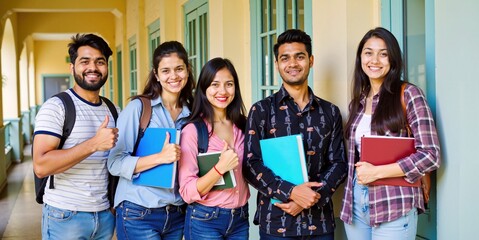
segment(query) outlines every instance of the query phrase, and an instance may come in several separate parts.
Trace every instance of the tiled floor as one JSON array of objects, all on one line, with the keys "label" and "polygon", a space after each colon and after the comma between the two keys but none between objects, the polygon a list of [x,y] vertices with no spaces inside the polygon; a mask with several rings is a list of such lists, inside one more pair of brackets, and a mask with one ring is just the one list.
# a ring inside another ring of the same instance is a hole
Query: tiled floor
[{"label": "tiled floor", "polygon": [[8,171],[8,181],[7,185],[0,195],[0,207],[1,211],[0,218],[0,238],[6,240],[30,240],[41,239],[41,205],[35,202],[34,184],[33,179],[32,163],[30,153],[30,146],[27,146],[24,151],[25,157],[23,163],[13,164]]}]

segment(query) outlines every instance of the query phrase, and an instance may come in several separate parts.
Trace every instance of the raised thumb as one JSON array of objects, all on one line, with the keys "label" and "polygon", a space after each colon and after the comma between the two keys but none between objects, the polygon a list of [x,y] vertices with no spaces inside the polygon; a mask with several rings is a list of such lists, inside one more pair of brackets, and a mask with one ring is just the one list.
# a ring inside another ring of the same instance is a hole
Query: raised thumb
[{"label": "raised thumb", "polygon": [[164,146],[165,146],[170,143],[170,133],[168,132],[166,132],[166,138],[165,136]]},{"label": "raised thumb", "polygon": [[222,152],[226,151],[227,149],[228,151],[228,143],[224,140],[223,139],[224,146]]},{"label": "raised thumb", "polygon": [[109,117],[110,116],[106,115],[104,120],[100,126],[99,128],[107,128],[109,121]]}]

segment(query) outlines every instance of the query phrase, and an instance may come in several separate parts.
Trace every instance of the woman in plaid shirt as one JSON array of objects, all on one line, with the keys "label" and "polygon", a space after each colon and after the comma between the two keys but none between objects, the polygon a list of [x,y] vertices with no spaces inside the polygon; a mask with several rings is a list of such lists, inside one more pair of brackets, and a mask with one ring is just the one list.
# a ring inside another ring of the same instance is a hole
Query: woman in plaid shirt
[{"label": "woman in plaid shirt", "polygon": [[[417,227],[417,214],[424,212],[423,190],[419,187],[380,185],[375,186],[367,184],[383,178],[402,177],[408,182],[412,183],[420,180],[423,175],[438,168],[440,164],[440,148],[433,117],[423,92],[417,87],[408,83],[404,91],[404,96],[401,95],[403,64],[399,45],[395,37],[388,30],[378,27],[367,32],[359,44],[357,51],[354,75],[352,100],[349,106],[350,115],[344,131],[348,142],[348,175],[340,218],[344,221],[347,235],[349,239],[415,239]],[[415,147],[417,152],[392,164],[376,166],[365,162],[359,162],[361,137],[371,135],[400,136],[407,136],[406,127],[408,123],[415,139]],[[406,105],[407,119],[405,118],[401,103],[403,97]]]}]

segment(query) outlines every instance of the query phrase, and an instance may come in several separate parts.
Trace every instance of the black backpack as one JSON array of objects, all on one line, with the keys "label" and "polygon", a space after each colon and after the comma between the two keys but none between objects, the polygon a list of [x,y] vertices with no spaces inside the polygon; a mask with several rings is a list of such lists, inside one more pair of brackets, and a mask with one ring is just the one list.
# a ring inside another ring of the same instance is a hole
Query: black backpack
[{"label": "black backpack", "polygon": [[[65,92],[60,92],[52,97],[58,97],[63,103],[65,110],[65,119],[63,127],[63,131],[58,148],[56,149],[61,149],[63,146],[66,140],[70,135],[76,120],[76,112],[74,103],[69,94]],[[49,189],[54,189],[54,174],[47,177],[40,178],[34,173],[35,188],[36,198],[36,202],[43,205],[43,197],[45,190],[46,184],[49,177],[50,179]],[[110,174],[109,173],[108,195],[108,199],[110,203],[110,206],[113,206],[113,202],[115,194],[116,188],[119,178]],[[118,117],[118,113],[116,108],[112,102],[108,99],[104,97],[100,96],[101,100],[105,102],[109,109],[116,123]],[[32,157],[33,155],[33,144],[32,146]]]}]

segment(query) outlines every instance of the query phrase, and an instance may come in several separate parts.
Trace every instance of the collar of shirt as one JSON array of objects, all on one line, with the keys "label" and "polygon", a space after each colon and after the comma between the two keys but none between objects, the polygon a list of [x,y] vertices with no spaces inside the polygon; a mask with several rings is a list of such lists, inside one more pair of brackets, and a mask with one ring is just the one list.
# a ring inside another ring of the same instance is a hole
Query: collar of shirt
[{"label": "collar of shirt", "polygon": [[[283,105],[288,101],[293,101],[294,103],[294,100],[287,91],[284,87],[283,84],[278,92],[281,93],[277,96],[279,96],[276,101],[276,105],[279,106]],[[309,111],[312,105],[312,107],[317,107],[321,104],[319,104],[320,99],[315,96],[311,88],[308,85],[309,101],[306,108],[302,112]]]},{"label": "collar of shirt", "polygon": [[[178,119],[186,118],[190,116],[191,112],[187,105],[185,104],[183,104],[182,108],[182,112],[179,114]],[[162,100],[161,96],[154,99],[152,99],[151,102],[152,107],[159,105],[163,108],[165,108]]]}]

